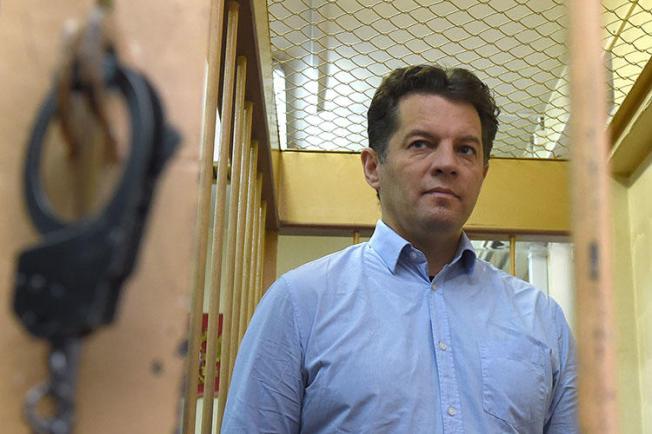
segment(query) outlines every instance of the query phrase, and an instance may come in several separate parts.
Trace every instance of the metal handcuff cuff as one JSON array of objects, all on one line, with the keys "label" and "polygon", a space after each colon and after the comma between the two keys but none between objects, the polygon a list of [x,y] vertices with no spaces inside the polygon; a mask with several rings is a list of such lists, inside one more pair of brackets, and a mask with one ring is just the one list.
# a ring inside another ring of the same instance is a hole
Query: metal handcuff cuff
[{"label": "metal handcuff cuff", "polygon": [[[80,339],[96,329],[113,321],[123,282],[133,270],[156,180],[165,163],[172,155],[180,139],[179,134],[167,123],[161,101],[153,87],[143,75],[122,65],[111,50],[103,55],[102,66],[105,87],[124,97],[130,121],[130,151],[125,163],[123,174],[112,197],[99,215],[65,223],[56,216],[45,194],[39,170],[44,140],[50,123],[58,114],[57,90],[55,85],[46,98],[36,118],[29,142],[24,175],[26,203],[33,223],[42,236],[41,243],[23,250],[18,259],[14,298],[14,310],[20,321],[32,335],[48,340],[51,345],[49,359],[50,381],[31,390],[26,401],[26,415],[34,431],[39,433],[66,434],[71,432]],[[52,397],[56,404],[55,416],[48,418],[38,416],[35,409],[43,397]],[[73,91],[84,91],[77,76],[73,76]]]}]

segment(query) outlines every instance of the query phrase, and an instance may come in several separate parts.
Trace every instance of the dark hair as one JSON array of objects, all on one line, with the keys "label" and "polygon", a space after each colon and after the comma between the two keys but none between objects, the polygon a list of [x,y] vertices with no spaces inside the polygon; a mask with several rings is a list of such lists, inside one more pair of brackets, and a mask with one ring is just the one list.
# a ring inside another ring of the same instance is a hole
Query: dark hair
[{"label": "dark hair", "polygon": [[376,151],[382,163],[384,159],[389,138],[394,134],[398,126],[398,106],[401,98],[411,94],[432,94],[441,96],[452,101],[471,103],[477,111],[481,122],[484,161],[487,165],[498,127],[498,118],[499,110],[489,89],[476,75],[463,68],[445,69],[432,65],[418,65],[396,69],[383,79],[372,100],[367,114],[369,146]]}]

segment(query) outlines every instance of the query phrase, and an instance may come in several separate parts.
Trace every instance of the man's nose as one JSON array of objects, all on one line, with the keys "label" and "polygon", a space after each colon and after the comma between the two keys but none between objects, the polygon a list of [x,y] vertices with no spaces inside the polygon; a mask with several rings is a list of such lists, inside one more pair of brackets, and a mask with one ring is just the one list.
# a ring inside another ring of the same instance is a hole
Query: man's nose
[{"label": "man's nose", "polygon": [[456,175],[458,171],[458,165],[457,156],[452,145],[442,143],[434,150],[431,156],[431,172],[433,176],[448,175]]}]

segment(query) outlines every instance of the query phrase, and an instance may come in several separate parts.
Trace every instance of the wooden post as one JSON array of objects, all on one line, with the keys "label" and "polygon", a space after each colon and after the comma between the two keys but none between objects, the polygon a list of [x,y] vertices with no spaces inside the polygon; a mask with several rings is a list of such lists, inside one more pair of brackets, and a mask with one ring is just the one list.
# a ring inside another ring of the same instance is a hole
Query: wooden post
[{"label": "wooden post", "polygon": [[[205,379],[204,396],[202,409],[201,434],[210,434],[212,422],[215,369],[214,362],[217,352],[217,331],[221,292],[222,247],[224,238],[225,226],[224,205],[226,201],[227,167],[231,145],[234,110],[234,84],[236,77],[236,68],[235,64],[238,20],[238,3],[230,2],[228,8],[225,60],[222,100],[220,142],[220,151],[218,164],[214,220],[213,225],[213,242],[212,246],[213,256],[211,288],[209,303],[207,343],[207,371]],[[244,82],[246,75],[246,64],[239,59],[237,72],[238,88],[238,96],[240,103],[244,98]],[[233,149],[238,149],[236,141]]]},{"label": "wooden post", "polygon": [[182,426],[182,433],[187,434],[194,434],[196,422],[196,408],[199,372],[199,357],[201,342],[207,254],[209,235],[209,227],[216,124],[216,119],[221,68],[221,53],[222,47],[224,0],[212,0],[210,4],[210,13],[207,49],[206,86],[202,127],[202,145],[200,159],[199,195],[196,227],[194,261],[194,274],[190,318],[189,323],[189,335],[188,354],[186,362],[186,385]]},{"label": "wooden post", "polygon": [[570,63],[572,170],[571,178],[573,211],[572,222],[575,251],[576,301],[577,317],[579,411],[581,432],[589,434],[600,433],[610,434],[618,432],[617,414],[614,321],[610,256],[610,245],[608,163],[606,67],[603,62],[601,1],[597,0],[572,0],[570,4]]}]

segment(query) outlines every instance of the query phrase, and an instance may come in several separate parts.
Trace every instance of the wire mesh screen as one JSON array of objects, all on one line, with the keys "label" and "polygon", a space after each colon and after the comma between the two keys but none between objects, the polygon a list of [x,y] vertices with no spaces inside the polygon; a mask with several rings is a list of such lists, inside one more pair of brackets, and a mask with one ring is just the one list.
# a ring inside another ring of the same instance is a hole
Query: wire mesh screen
[{"label": "wire mesh screen", "polygon": [[[492,88],[501,111],[499,131],[493,149],[493,156],[527,158],[565,158],[568,153],[568,76],[566,43],[567,11],[562,0],[393,0],[268,0],[272,51],[275,62],[274,79],[281,145],[290,149],[348,151],[357,151],[367,146],[366,113],[370,101],[383,76],[393,69],[410,64],[432,63],[447,67],[464,67],[473,71]],[[612,99],[610,113],[615,111],[652,55],[652,0],[630,2],[614,1],[604,2],[606,63]]]}]

